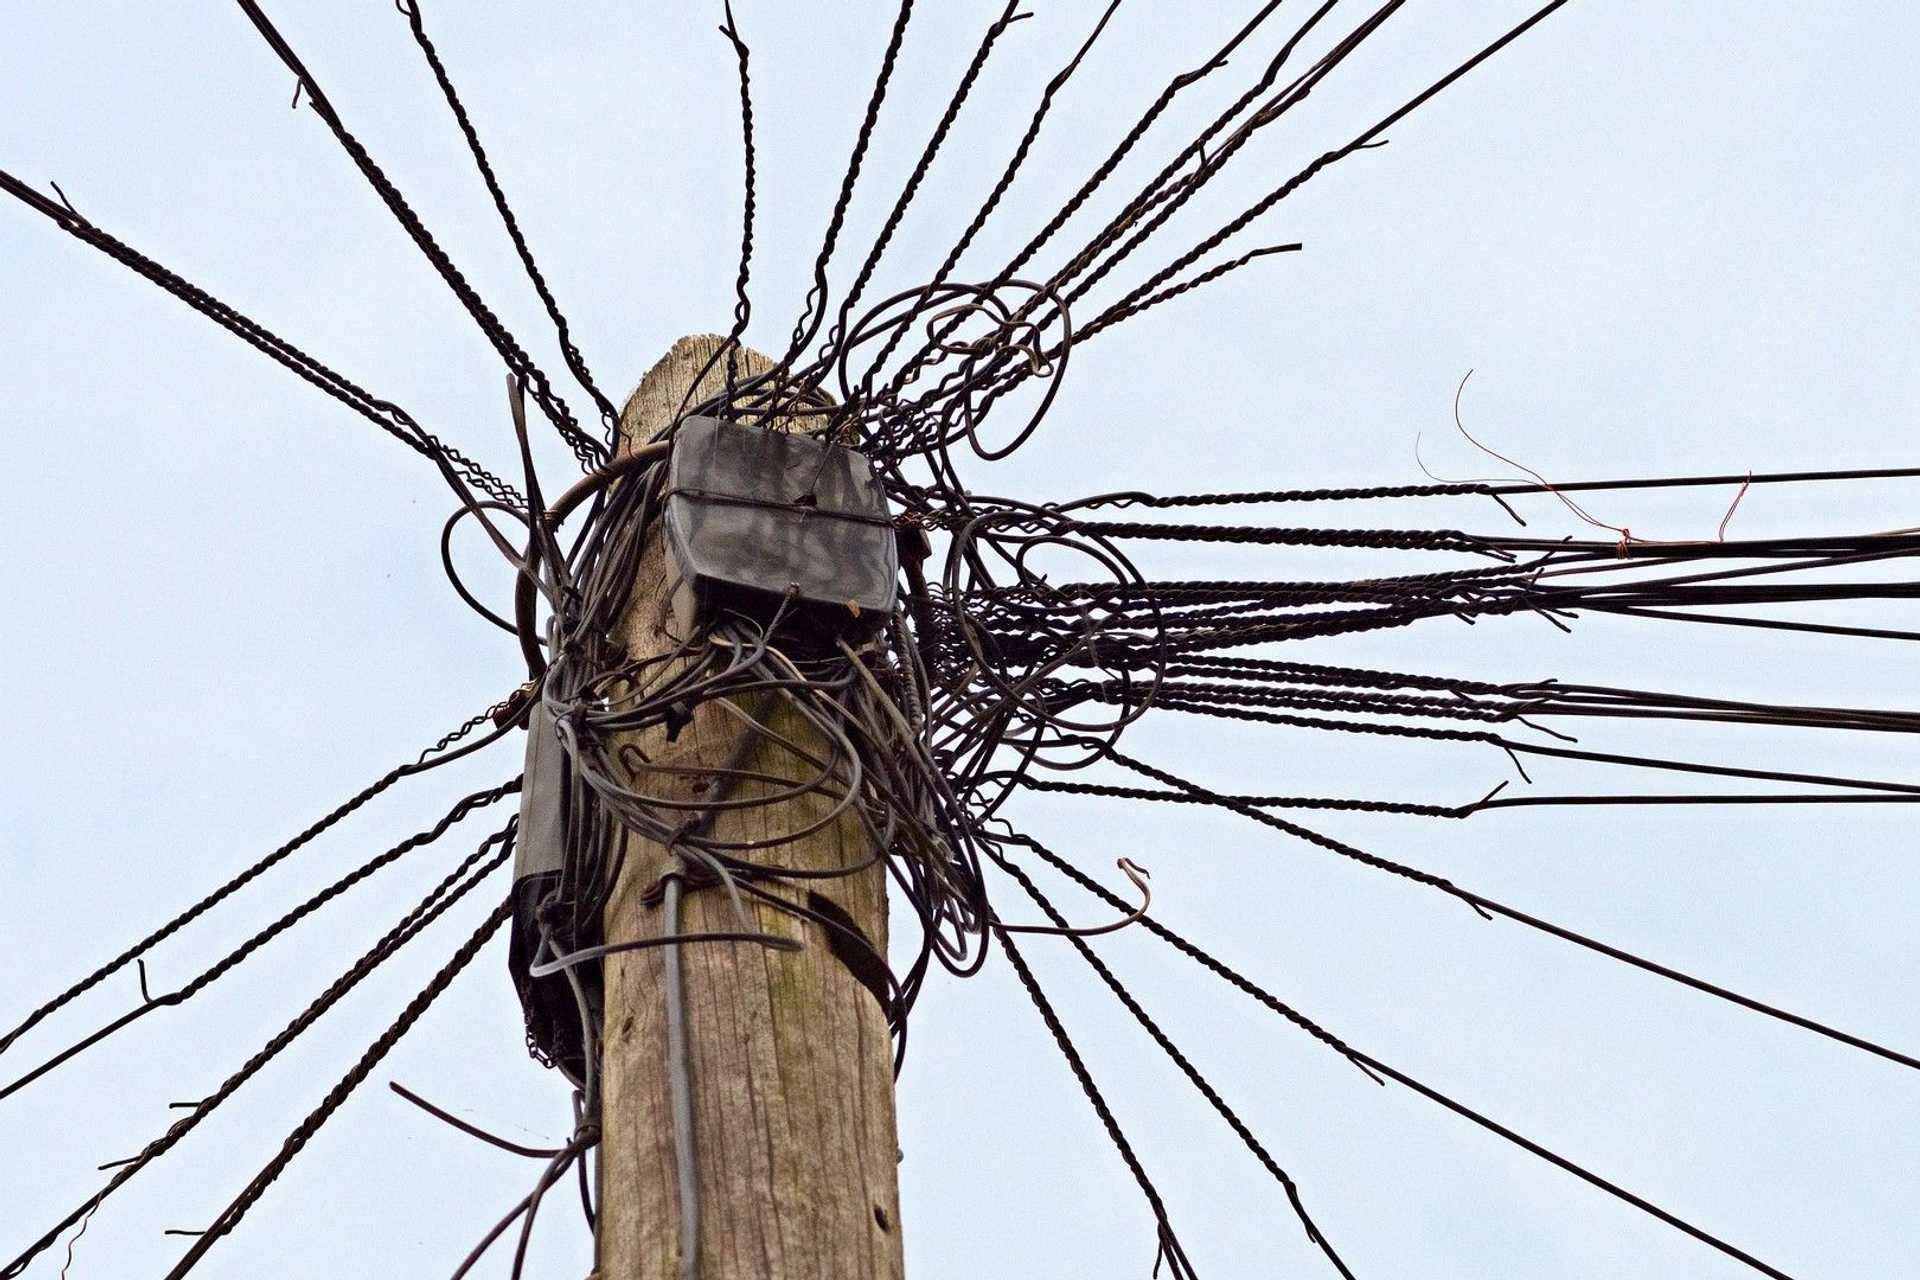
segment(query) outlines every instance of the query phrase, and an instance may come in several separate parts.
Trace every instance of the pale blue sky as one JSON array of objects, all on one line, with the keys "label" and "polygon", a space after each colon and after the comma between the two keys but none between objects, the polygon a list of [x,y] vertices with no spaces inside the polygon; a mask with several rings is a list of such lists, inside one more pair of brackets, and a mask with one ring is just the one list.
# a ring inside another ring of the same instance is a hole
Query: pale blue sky
[{"label": "pale blue sky", "polygon": [[[1436,471],[1481,472],[1448,428],[1451,391],[1470,366],[1473,426],[1554,476],[1909,465],[1920,392],[1920,146],[1913,130],[1920,10],[1908,4],[1574,2],[1504,56],[1258,224],[1252,242],[1307,243],[1085,346],[1048,428],[1014,460],[970,473],[983,490],[1048,499],[1134,486],[1176,491],[1415,481],[1414,435]],[[134,277],[12,205],[0,209],[0,517],[10,622],[0,639],[13,731],[0,738],[1,1024],[512,687],[517,656],[443,586],[434,543],[449,503],[426,464]],[[1803,1278],[1920,1275],[1920,1077],[1469,912],[1226,815],[1032,797],[1016,819],[1091,869],[1125,853],[1154,869],[1157,913],[1355,1043]],[[511,442],[493,356],[309,111],[287,111],[292,82],[234,5],[9,0],[0,19],[0,162],[313,351],[482,459],[507,466]],[[510,6],[423,0],[433,30],[600,381],[623,392],[678,334],[726,327],[738,232],[735,85],[717,4]],[[1894,806],[1832,812],[1507,811],[1438,829],[1419,820],[1339,814],[1323,828],[1601,937],[1912,1052],[1920,1043],[1911,825]],[[1732,1277],[1742,1268],[1396,1088],[1384,1089],[1145,936],[1100,945],[1282,1161],[1356,1273],[1368,1277]],[[1002,963],[974,980],[929,982],[900,1088],[905,1239],[914,1280],[1147,1275],[1152,1221]],[[208,1262],[208,1277],[439,1276],[526,1187],[533,1170],[395,1101],[389,1078],[505,1134],[555,1139],[569,1126],[565,1090],[525,1057],[500,947],[488,951]],[[311,920],[210,991],[0,1108],[0,1253],[7,1255],[98,1184],[92,1165],[134,1152],[295,1012],[486,829],[477,821]],[[1527,618],[1323,642],[1302,657],[1478,676],[1575,678],[1804,702],[1911,703],[1913,656],[1899,646],[1588,621],[1569,637]],[[1069,951],[1027,947],[1158,1182],[1203,1277],[1330,1275],[1266,1177]],[[771,346],[791,323],[891,14],[886,4],[736,2],[754,56],[762,167],[754,337]],[[519,335],[556,369],[540,316],[401,19],[384,0],[281,0],[270,7],[345,115]],[[91,1223],[72,1277],[156,1276],[241,1185],[484,910],[472,902],[424,938]],[[1198,62],[1250,6],[1127,0],[972,262],[988,271],[1048,213],[1170,74]],[[1307,157],[1353,133],[1529,6],[1417,3],[1145,257],[1155,267]],[[1184,723],[1143,725],[1136,747],[1225,789],[1472,799],[1508,773],[1501,758]],[[1043,1],[1007,36],[874,290],[916,282],[942,252],[1095,7]],[[171,985],[288,901],[518,766],[502,754],[389,795],[153,958],[155,986]],[[996,3],[922,0],[847,237],[864,248]],[[1587,742],[1912,777],[1920,754],[1896,741],[1593,726]],[[1917,524],[1909,485],[1751,494],[1742,530],[1840,532]],[[1157,557],[1169,574],[1331,576],[1350,561],[1206,553]],[[1621,523],[1697,537],[1720,517],[1722,496],[1609,499]],[[529,1276],[577,1280],[589,1255],[576,1210],[552,1204]],[[7,1072],[132,1002],[129,973],[6,1055]],[[1368,510],[1370,522],[1494,524],[1498,513],[1473,506]],[[1153,163],[1236,89],[1223,81],[1152,137]],[[1542,788],[1615,784],[1572,769],[1538,774]]]}]

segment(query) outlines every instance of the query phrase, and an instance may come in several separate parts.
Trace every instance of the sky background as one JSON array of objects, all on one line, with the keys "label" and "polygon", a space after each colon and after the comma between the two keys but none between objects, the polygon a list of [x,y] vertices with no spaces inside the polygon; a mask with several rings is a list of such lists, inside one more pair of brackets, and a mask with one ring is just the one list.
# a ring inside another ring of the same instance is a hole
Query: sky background
[{"label": "sky background", "polygon": [[[1487,67],[1262,219],[1244,243],[1306,242],[1084,345],[1046,429],[1012,460],[966,473],[983,490],[1044,501],[1132,486],[1167,492],[1418,482],[1413,442],[1441,475],[1490,474],[1449,426],[1454,387],[1481,436],[1554,477],[1909,465],[1920,390],[1920,145],[1913,130],[1920,10],[1908,4],[1574,2]],[[0,536],[7,548],[0,655],[13,731],[0,737],[0,1024],[4,1024],[515,685],[517,653],[446,588],[435,544],[450,503],[424,461],[21,206],[0,208]],[[1633,972],[1221,813],[1030,795],[1014,819],[1100,877],[1124,853],[1153,869],[1156,913],[1349,1041],[1802,1278],[1920,1275],[1920,1080],[1909,1071]],[[294,84],[234,5],[7,0],[0,39],[0,166],[38,186],[57,179],[80,210],[502,469],[513,455],[497,360],[310,111],[286,109]],[[427,0],[426,17],[600,382],[622,394],[677,336],[728,324],[740,204],[734,70],[716,4],[499,6]],[[1612,942],[1908,1051],[1920,1046],[1911,826],[1897,806],[1783,810],[1513,810],[1458,823],[1342,813],[1319,828]],[[1722,1277],[1743,1268],[1397,1087],[1383,1088],[1146,935],[1123,932],[1098,946],[1294,1176],[1320,1224],[1361,1277]],[[971,980],[928,983],[899,1089],[905,1246],[912,1277],[1147,1275],[1152,1219],[1002,961]],[[213,1277],[440,1276],[527,1187],[534,1171],[394,1099],[390,1078],[503,1135],[549,1143],[570,1128],[566,1089],[526,1057],[501,944],[487,950],[201,1268]],[[170,1123],[167,1104],[207,1093],[491,828],[478,817],[302,924],[229,977],[0,1106],[0,1252],[8,1257]],[[1570,637],[1525,617],[1304,644],[1288,656],[1486,678],[1565,678],[1791,702],[1909,706],[1913,660],[1899,645],[1588,619]],[[1262,1171],[1064,944],[1026,946],[1207,1277],[1331,1275]],[[70,1276],[158,1276],[247,1179],[488,908],[476,897],[421,938],[91,1222]],[[761,209],[750,339],[771,347],[791,325],[890,21],[886,4],[736,2],[754,56]],[[560,361],[403,20],[385,0],[278,0],[270,10],[348,120],[501,314],[550,370]],[[1251,7],[1127,0],[965,270],[988,275],[1065,197],[1171,75],[1199,63]],[[1121,274],[1128,285],[1518,19],[1523,4],[1416,3]],[[1131,748],[1220,788],[1465,802],[1511,774],[1481,747],[1321,740],[1303,731],[1153,720]],[[963,224],[1095,6],[1039,1],[1003,42],[871,292],[919,283]],[[514,746],[397,788],[150,958],[155,990],[173,987],[290,902],[519,766]],[[922,3],[846,230],[847,253],[865,248],[997,4]],[[1912,778],[1920,753],[1892,738],[1589,724],[1586,746]],[[1909,484],[1751,493],[1738,533],[1847,532],[1917,524]],[[1320,576],[1416,568],[1410,560],[1199,549],[1147,557],[1159,576]],[[1141,180],[1235,94],[1281,36],[1184,98],[1123,174]],[[1647,536],[1708,537],[1728,495],[1606,496],[1605,517]],[[126,972],[4,1055],[7,1077],[138,999]],[[590,1240],[564,1196],[542,1216],[529,1277],[582,1277]],[[1467,501],[1325,514],[1367,524],[1500,527],[1497,509]],[[1539,790],[1599,790],[1641,780],[1543,765]],[[509,580],[464,544],[474,582],[500,600]],[[1533,501],[1535,530],[1579,531],[1551,500]]]}]

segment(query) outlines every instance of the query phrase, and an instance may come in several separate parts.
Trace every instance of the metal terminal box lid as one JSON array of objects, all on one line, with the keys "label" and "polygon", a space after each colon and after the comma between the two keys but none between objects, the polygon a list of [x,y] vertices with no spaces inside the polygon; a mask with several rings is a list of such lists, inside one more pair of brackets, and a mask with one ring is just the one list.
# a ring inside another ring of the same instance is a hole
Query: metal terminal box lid
[{"label": "metal terminal box lid", "polygon": [[807,436],[695,417],[685,420],[676,432],[669,468],[664,519],[668,548],[682,579],[674,607],[684,624],[709,618],[716,608],[730,608],[765,619],[791,591],[793,620],[835,636],[870,631],[895,608],[899,568],[897,541],[884,491],[863,454],[844,446],[830,447]]}]

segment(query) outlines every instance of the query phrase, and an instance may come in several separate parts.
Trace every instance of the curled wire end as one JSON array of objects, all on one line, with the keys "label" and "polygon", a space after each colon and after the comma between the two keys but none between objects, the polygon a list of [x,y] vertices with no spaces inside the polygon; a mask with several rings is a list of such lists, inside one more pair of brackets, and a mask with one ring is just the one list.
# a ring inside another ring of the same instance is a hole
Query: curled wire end
[{"label": "curled wire end", "polygon": [[1726,530],[1729,523],[1733,518],[1742,501],[1751,487],[1753,480],[1753,472],[1749,468],[1743,481],[1718,525],[1716,533],[1716,542],[1724,543],[1726,539]]},{"label": "curled wire end", "polygon": [[79,1229],[67,1242],[66,1255],[60,1273],[60,1280],[66,1280],[74,1257],[74,1249],[80,1239],[86,1232],[90,1224],[94,1210],[89,1210],[81,1222]]},{"label": "curled wire end", "polygon": [[1121,919],[1103,925],[1086,927],[1072,927],[1029,925],[1000,925],[1003,932],[1061,936],[1088,937],[1114,932],[1137,922],[1145,916],[1151,905],[1152,898],[1150,886],[1146,882],[1151,872],[1128,858],[1122,857],[1116,860],[1116,865],[1140,892],[1142,899],[1140,906]]}]

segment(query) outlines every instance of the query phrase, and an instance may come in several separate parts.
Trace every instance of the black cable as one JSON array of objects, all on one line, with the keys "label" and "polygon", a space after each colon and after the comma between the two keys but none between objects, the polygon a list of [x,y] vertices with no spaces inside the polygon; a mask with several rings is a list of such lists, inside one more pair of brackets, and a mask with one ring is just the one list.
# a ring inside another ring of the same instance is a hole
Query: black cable
[{"label": "black cable", "polygon": [[222,1236],[230,1232],[318,1131],[447,987],[511,915],[511,903],[503,900],[444,964],[306,1118],[290,1133],[275,1156],[212,1223],[168,1274],[167,1280],[177,1280],[188,1273]]},{"label": "black cable", "polygon": [[[1222,806],[1250,819],[1340,855],[1447,893],[1484,914],[1502,917],[1622,963],[1909,1068],[1920,1070],[1919,1058],[1772,1005],[1632,953],[1453,884],[1448,880],[1380,857],[1225,796],[1218,797]],[[1118,764],[1190,795],[1218,794],[1110,748],[1108,755]]]},{"label": "black cable", "polygon": [[898,10],[833,208],[812,273],[812,282],[800,317],[793,332],[790,349],[779,363],[784,368],[803,350],[825,315],[827,295],[827,266],[833,254],[875,128],[877,124],[913,8],[914,0],[900,0]]},{"label": "black cable", "polygon": [[1026,16],[1017,12],[1020,0],[1008,0],[1003,11],[988,27],[954,91],[950,94],[943,112],[875,238],[841,305],[840,322],[832,336],[832,346],[837,347],[848,320],[899,225],[929,172],[1000,36],[1015,22]]},{"label": "black cable", "polygon": [[995,862],[1012,877],[1064,935],[1101,980],[1214,1109],[1283,1190],[1308,1237],[1319,1248],[1342,1277],[1353,1280],[1353,1274],[1309,1215],[1294,1181],[1212,1085],[1146,1011],[1052,903],[1016,864],[998,857]]},{"label": "black cable", "polygon": [[504,725],[470,746],[428,762],[427,755],[441,753],[476,727],[489,714],[484,712],[438,740],[413,762],[397,766],[292,838],[234,876],[130,946],[33,1010],[24,1020],[0,1038],[0,1052],[48,1016],[167,939],[399,781],[463,757],[500,738],[508,729]]},{"label": "black cable", "polygon": [[584,467],[591,469],[606,458],[607,448],[584,434],[565,403],[554,393],[549,382],[497,315],[487,306],[398,189],[346,125],[306,66],[255,0],[235,0],[256,29],[304,89],[307,100],[395,218],[452,291],[513,374],[528,383],[537,402]]},{"label": "black cable", "polygon": [[258,950],[337,897],[414,849],[430,844],[472,812],[520,791],[521,781],[516,777],[503,785],[466,796],[431,827],[417,833],[361,864],[300,902],[238,944],[175,991],[157,997],[145,994],[142,1004],[62,1050],[0,1089],[0,1100],[4,1100],[157,1009],[181,1005],[250,958]]},{"label": "black cable", "polygon": [[0,189],[54,221],[61,229],[149,280],[351,409],[421,455],[454,472],[496,500],[524,509],[525,499],[516,489],[420,426],[400,408],[373,395],[261,325],[101,229],[71,209],[50,201],[6,172],[0,170]]},{"label": "black cable", "polygon": [[751,276],[756,210],[756,161],[750,65],[751,50],[738,31],[729,0],[725,0],[725,22],[720,30],[735,51],[738,75],[742,137],[742,234],[735,280],[734,322],[727,338],[727,396],[729,400],[737,393],[739,342],[752,315],[748,288]]},{"label": "black cable", "polygon": [[576,380],[595,402],[609,433],[609,445],[615,442],[619,416],[611,401],[598,388],[571,334],[570,327],[535,259],[465,107],[436,48],[425,31],[420,0],[406,0],[402,7],[412,33],[428,64],[457,123],[528,278],[536,290],[555,329],[564,359]]},{"label": "black cable", "polygon": [[1171,1226],[1161,1195],[1145,1171],[1080,1054],[1011,937],[996,924],[991,926],[1030,1001],[1034,1004],[1112,1143],[1147,1200],[1157,1225],[1158,1241],[1156,1273],[1162,1260],[1168,1263],[1173,1280],[1190,1280],[1195,1274]]},{"label": "black cable", "polygon": [[68,1228],[90,1216],[104,1201],[141,1170],[166,1153],[363,980],[510,858],[516,819],[488,837],[306,1007],[208,1095],[133,1158],[110,1165],[117,1170],[105,1186],[64,1217],[0,1270],[0,1280],[14,1280]]},{"label": "black cable", "polygon": [[[1149,916],[1142,916],[1136,923],[1200,965],[1336,1051],[1372,1076],[1395,1081],[1542,1159],[1775,1280],[1793,1280],[1786,1273],[1580,1165],[1375,1058],[1352,1048],[1229,966]],[[1008,841],[1030,849],[1070,879],[1119,910],[1132,908],[1064,859],[1028,837],[1013,834]]]}]

